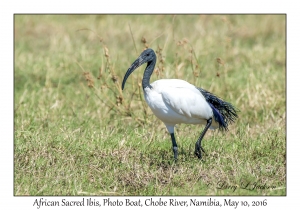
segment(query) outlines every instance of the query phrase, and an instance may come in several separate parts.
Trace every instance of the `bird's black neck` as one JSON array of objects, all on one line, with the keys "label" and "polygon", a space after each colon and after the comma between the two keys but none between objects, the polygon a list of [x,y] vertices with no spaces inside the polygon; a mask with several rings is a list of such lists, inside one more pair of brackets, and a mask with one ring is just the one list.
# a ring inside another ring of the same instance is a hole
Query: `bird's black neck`
[{"label": "bird's black neck", "polygon": [[150,78],[153,72],[156,62],[156,56],[155,58],[147,63],[147,66],[144,72],[143,78],[142,81],[142,86],[144,90],[147,87],[152,88],[152,86],[150,84]]}]

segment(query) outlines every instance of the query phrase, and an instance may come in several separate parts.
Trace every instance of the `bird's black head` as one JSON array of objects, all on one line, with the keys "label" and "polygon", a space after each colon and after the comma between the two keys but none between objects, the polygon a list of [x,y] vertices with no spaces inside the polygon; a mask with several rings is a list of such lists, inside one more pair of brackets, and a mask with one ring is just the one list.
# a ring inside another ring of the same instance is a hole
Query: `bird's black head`
[{"label": "bird's black head", "polygon": [[152,49],[148,48],[149,49],[144,50],[141,54],[132,64],[127,71],[124,77],[122,84],[122,90],[123,90],[127,79],[132,72],[140,66],[145,63],[149,63],[153,61],[156,61],[156,57],[155,53]]},{"label": "bird's black head", "polygon": [[144,50],[139,57],[139,58],[136,59],[139,60],[140,58],[141,65],[144,63],[151,61],[155,58],[156,58],[155,52],[150,48],[149,48],[145,50]]}]

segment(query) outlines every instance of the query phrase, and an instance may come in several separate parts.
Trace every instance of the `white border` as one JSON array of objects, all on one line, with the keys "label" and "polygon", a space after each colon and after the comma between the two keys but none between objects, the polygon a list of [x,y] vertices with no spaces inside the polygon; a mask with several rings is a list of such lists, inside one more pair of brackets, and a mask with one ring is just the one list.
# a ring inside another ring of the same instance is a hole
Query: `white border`
[{"label": "white border", "polygon": [[[49,1],[7,1],[3,0],[0,4],[1,17],[0,20],[1,30],[0,34],[1,70],[2,79],[0,84],[1,98],[1,131],[0,162],[1,166],[0,197],[0,206],[4,209],[14,209],[18,208],[27,209],[37,209],[32,206],[35,198],[40,197],[14,197],[13,194],[13,61],[13,14],[18,13],[287,13],[287,19],[287,106],[287,147],[288,153],[287,158],[288,162],[287,193],[287,197],[266,197],[268,200],[268,206],[264,209],[269,209],[292,206],[294,207],[299,206],[297,193],[300,188],[298,179],[299,175],[299,143],[300,139],[297,134],[298,124],[297,120],[300,116],[299,111],[299,76],[300,68],[299,57],[300,41],[299,26],[299,11],[296,3],[284,1],[279,4],[275,1],[261,1],[253,0],[248,2],[242,1],[192,1],[188,0],[182,1],[163,1],[159,0],[135,1],[111,1],[84,1],[79,4],[75,2],[57,0]],[[264,198],[262,197],[233,197],[234,200],[243,200],[247,199],[252,200]],[[178,199],[188,200],[188,197],[175,197]],[[64,197],[49,197],[49,199],[60,199]],[[219,200],[229,197],[213,197]],[[74,199],[81,197],[66,197]],[[172,197],[164,197],[165,200]],[[132,209],[129,207],[121,207],[123,208]],[[142,200],[148,197],[141,197]],[[205,199],[208,197],[201,197]]]}]

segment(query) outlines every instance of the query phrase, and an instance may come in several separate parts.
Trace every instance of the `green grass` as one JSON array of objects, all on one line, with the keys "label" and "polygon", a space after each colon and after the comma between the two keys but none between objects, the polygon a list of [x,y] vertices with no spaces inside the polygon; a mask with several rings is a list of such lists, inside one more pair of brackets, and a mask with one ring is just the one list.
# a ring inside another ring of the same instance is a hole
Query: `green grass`
[{"label": "green grass", "polygon": [[[14,127],[14,195],[286,195],[286,83],[285,30],[286,16],[280,15],[94,15],[15,15]],[[145,65],[130,76],[123,92],[119,86],[127,69],[145,47],[152,47],[157,53],[158,61],[151,81],[163,78],[180,78],[214,93],[233,104],[240,110],[237,122],[229,127],[229,131],[225,133],[209,130],[202,143],[206,152],[203,156],[203,161],[199,161],[193,154],[195,143],[204,127],[199,125],[178,125],[175,134],[179,148],[179,161],[174,163],[170,137],[163,123],[153,115],[144,100],[140,85]],[[274,187],[274,189],[252,189],[255,183],[261,186]],[[248,182],[248,189],[243,189]]]}]

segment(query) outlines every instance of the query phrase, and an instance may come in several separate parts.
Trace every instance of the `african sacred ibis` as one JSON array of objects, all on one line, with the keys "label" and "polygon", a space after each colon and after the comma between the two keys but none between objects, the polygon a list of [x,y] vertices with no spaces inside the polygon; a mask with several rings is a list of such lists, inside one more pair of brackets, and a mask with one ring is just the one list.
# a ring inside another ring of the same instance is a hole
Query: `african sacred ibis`
[{"label": "african sacred ibis", "polygon": [[228,130],[228,124],[234,122],[238,116],[237,113],[237,109],[231,104],[224,101],[215,95],[205,90],[195,86],[183,80],[175,79],[161,79],[149,84],[156,62],[156,57],[155,52],[151,49],[146,49],[141,54],[132,64],[127,71],[122,82],[122,90],[123,90],[127,79],[134,70],[146,62],[147,64],[142,81],[142,87],[144,92],[144,96],[147,103],[156,117],[160,119],[165,125],[171,137],[175,161],[177,160],[178,150],[174,134],[174,128],[176,124],[184,123],[189,124],[204,124],[205,127],[195,145],[195,155],[201,160],[201,150],[205,152],[201,146],[201,142],[208,128],[213,129],[218,128],[221,130]]}]

